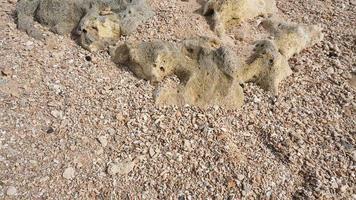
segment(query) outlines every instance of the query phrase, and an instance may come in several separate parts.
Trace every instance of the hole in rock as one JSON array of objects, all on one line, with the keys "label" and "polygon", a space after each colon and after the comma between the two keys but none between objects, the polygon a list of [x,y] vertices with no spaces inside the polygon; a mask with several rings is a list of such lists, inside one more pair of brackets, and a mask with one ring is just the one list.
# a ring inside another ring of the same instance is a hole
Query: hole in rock
[{"label": "hole in rock", "polygon": [[85,60],[89,62],[93,61],[92,60],[91,56],[87,55],[86,57],[85,55]]}]

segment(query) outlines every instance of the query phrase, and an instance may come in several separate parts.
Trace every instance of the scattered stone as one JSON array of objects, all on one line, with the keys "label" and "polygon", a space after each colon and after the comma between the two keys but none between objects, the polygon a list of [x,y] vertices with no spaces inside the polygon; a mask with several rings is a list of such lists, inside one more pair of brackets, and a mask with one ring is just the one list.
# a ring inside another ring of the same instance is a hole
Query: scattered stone
[{"label": "scattered stone", "polygon": [[116,130],[114,128],[110,128],[107,130],[110,135],[112,136],[116,134]]},{"label": "scattered stone", "polygon": [[104,149],[100,147],[101,148],[99,148],[95,151],[95,155],[102,155],[104,153]]},{"label": "scattered stone", "polygon": [[356,73],[352,73],[351,76],[350,81],[349,79],[349,84],[352,88],[356,90]]},{"label": "scattered stone", "polygon": [[330,75],[334,74],[334,68],[332,67],[330,67],[325,71]]},{"label": "scattered stone", "polygon": [[109,175],[117,175],[115,174],[121,175],[125,175],[132,171],[134,169],[136,162],[134,161],[129,160],[126,160],[122,161],[114,163],[110,163],[108,166],[107,171]]},{"label": "scattered stone", "polygon": [[32,41],[28,41],[25,43],[25,47],[26,45],[28,47],[33,45],[34,43]]},{"label": "scattered stone", "polygon": [[238,180],[241,181],[245,178],[245,176],[241,174],[240,174],[238,175],[237,176]]},{"label": "scattered stone", "polygon": [[51,115],[56,118],[58,119],[62,119],[63,117],[63,111],[57,110],[53,110],[52,112],[51,110]]},{"label": "scattered stone", "polygon": [[16,187],[12,186],[10,186],[7,190],[6,194],[9,196],[13,196],[17,195],[17,191]]},{"label": "scattered stone", "polygon": [[103,136],[100,136],[97,138],[100,143],[102,146],[102,147],[106,147],[108,143],[107,138],[107,136],[105,135],[101,135]]},{"label": "scattered stone", "polygon": [[349,187],[348,185],[344,185],[340,187],[340,191],[341,193],[345,193]]},{"label": "scattered stone", "polygon": [[50,134],[55,132],[54,131],[53,127],[49,127],[46,132],[48,133],[46,134]]},{"label": "scattered stone", "polygon": [[43,178],[39,179],[39,182],[44,183],[42,182],[46,182],[51,178],[48,176],[44,176],[46,177],[41,177]]},{"label": "scattered stone", "polygon": [[155,150],[151,147],[150,149],[149,147],[149,155],[151,158],[154,157],[155,153],[156,154]]},{"label": "scattered stone", "polygon": [[17,1],[15,0],[8,0],[8,2],[12,4],[16,4]]},{"label": "scattered stone", "polygon": [[73,167],[69,167],[65,169],[63,173],[63,177],[66,179],[69,179],[70,180],[74,178],[75,176],[75,169]]},{"label": "scattered stone", "polygon": [[5,67],[4,69],[1,69],[1,75],[6,76],[11,76],[12,74],[12,70],[9,68]]},{"label": "scattered stone", "polygon": [[[279,87],[281,93],[277,99],[254,84],[263,85],[257,80],[241,83],[247,103],[240,110],[210,106],[205,110],[191,106],[165,106],[158,108],[153,103],[151,92],[155,88],[185,86],[184,80],[173,75],[153,84],[132,77],[132,73],[125,71],[130,68],[118,69],[109,61],[105,52],[90,54],[70,41],[69,35],[61,36],[50,33],[44,28],[42,36],[56,38],[55,45],[47,45],[40,41],[34,41],[33,51],[22,51],[29,38],[15,29],[13,17],[8,17],[16,7],[5,1],[0,3],[0,9],[6,14],[0,15],[0,25],[3,29],[0,33],[0,68],[9,65],[14,74],[7,76],[0,75],[0,165],[5,166],[0,172],[6,175],[0,182],[0,199],[56,198],[60,196],[65,199],[98,197],[104,199],[120,199],[135,196],[135,192],[140,191],[144,199],[167,198],[196,199],[198,194],[203,194],[204,198],[229,199],[270,199],[291,199],[314,199],[320,197],[326,199],[356,199],[353,188],[355,152],[353,146],[355,94],[349,83],[353,66],[353,48],[354,44],[351,1],[278,1],[279,14],[310,24],[323,23],[324,32],[328,37],[321,43],[293,58],[289,62],[298,72]],[[178,48],[192,35],[201,35],[215,38],[214,32],[210,30],[205,18],[195,12],[205,1],[191,1],[184,3],[176,1],[149,0],[150,4],[158,14],[139,27],[137,33],[119,38],[121,43],[137,43],[158,39],[169,43]],[[277,44],[278,38],[262,28],[265,16],[259,16],[252,20],[247,20],[238,25],[232,20],[225,25],[228,39],[223,37],[216,48],[224,47],[231,50],[243,68],[245,61],[252,53],[252,44],[267,44],[254,39],[268,39],[278,49],[284,50],[275,54],[267,48],[263,51],[260,45],[256,49],[261,53],[256,56],[267,55],[277,60],[274,55],[286,56],[289,49]],[[140,155],[145,156],[127,176],[112,176],[107,173],[105,163],[114,157],[126,158]],[[68,179],[59,177],[70,163],[77,173],[68,188]],[[10,81],[15,81],[21,90],[21,98],[14,98],[7,92]],[[101,135],[107,135],[109,143],[104,152],[102,145],[91,141]],[[66,120],[56,120],[49,114],[53,110],[63,110]],[[242,185],[245,181],[250,184],[251,191],[247,197],[242,197]],[[204,52],[205,48],[197,54],[203,59],[190,59],[196,62],[207,61],[206,54],[216,49]],[[5,196],[10,185],[17,186],[17,196]],[[49,129],[44,125],[53,126],[58,135],[41,135]],[[236,73],[236,68],[218,69],[227,74]],[[335,179],[338,188],[332,188],[330,175]],[[217,59],[212,63],[217,66],[227,66],[218,62],[226,59]],[[102,9],[99,15],[108,16],[111,11]],[[149,147],[153,147],[156,153],[149,159]],[[85,55],[93,56],[92,64],[85,61]],[[326,71],[329,67],[335,68],[331,77]],[[112,188],[125,189],[125,193],[115,192]],[[328,57],[329,52],[335,52],[337,57]],[[103,18],[105,23],[112,27],[111,21]],[[111,133],[108,127],[115,128],[116,134]],[[184,161],[178,163],[180,153]],[[56,85],[52,88],[45,87],[52,83]],[[300,33],[306,32],[296,27],[290,30],[299,29]],[[234,37],[241,30],[242,36]],[[28,89],[22,89],[23,85],[27,85]],[[25,167],[29,173],[23,173]]]}]

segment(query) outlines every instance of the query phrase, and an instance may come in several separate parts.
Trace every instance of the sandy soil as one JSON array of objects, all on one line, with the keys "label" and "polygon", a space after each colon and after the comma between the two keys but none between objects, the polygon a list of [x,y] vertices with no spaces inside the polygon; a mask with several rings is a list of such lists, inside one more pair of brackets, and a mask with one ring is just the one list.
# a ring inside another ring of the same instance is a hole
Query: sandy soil
[{"label": "sandy soil", "polygon": [[[356,75],[351,72],[356,70],[356,0],[278,0],[279,14],[292,21],[309,24],[320,24],[324,27],[325,38],[323,42],[306,50],[289,61],[295,73],[282,83],[278,97],[274,97],[253,84],[247,84],[244,88],[246,96],[245,104],[242,109],[230,110],[214,107],[204,110],[192,106],[178,107],[156,107],[153,99],[154,87],[147,82],[136,78],[125,69],[114,65],[106,52],[90,53],[81,48],[67,36],[60,36],[47,32],[47,41],[37,41],[15,28],[15,0],[0,0],[0,199],[228,199],[356,199],[355,163],[356,159],[355,140],[356,123],[355,106]],[[204,0],[181,1],[177,0],[149,0],[157,14],[130,37],[123,37],[122,41],[162,39],[172,41],[200,35],[216,37],[210,29],[207,19],[199,13]],[[238,27],[227,34],[232,38],[239,37],[240,31]],[[247,34],[245,42],[250,42]]]}]

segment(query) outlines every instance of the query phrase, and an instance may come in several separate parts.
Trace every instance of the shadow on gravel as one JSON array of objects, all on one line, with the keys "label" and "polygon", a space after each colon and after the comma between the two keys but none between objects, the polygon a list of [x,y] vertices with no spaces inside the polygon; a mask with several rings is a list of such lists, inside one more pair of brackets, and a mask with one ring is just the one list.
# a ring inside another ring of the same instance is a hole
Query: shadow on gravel
[{"label": "shadow on gravel", "polygon": [[280,148],[282,147],[279,147],[281,143],[277,142],[279,141],[274,141],[268,133],[263,132],[263,130],[261,130],[262,135],[260,137],[262,141],[262,142],[271,152],[280,162],[286,165],[289,165],[290,163],[288,152],[282,151],[284,150]]},{"label": "shadow on gravel", "polygon": [[313,199],[315,195],[313,195],[317,192],[316,190],[318,186],[318,181],[317,176],[315,170],[311,169],[304,163],[302,167],[301,166],[301,170],[299,173],[300,177],[302,177],[302,183],[300,186],[300,188],[295,191],[292,197],[293,200],[309,199]]}]

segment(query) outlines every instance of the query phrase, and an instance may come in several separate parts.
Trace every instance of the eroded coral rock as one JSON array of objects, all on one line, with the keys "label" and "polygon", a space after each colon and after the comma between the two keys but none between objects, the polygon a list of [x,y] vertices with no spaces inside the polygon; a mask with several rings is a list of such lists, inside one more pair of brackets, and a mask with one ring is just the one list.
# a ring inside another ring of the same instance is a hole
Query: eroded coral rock
[{"label": "eroded coral rock", "polygon": [[154,82],[160,82],[168,77],[174,76],[179,79],[179,84],[175,86],[164,86],[158,90],[156,100],[157,104],[172,105],[181,105],[188,104],[202,107],[206,107],[210,105],[217,105],[229,108],[236,108],[242,106],[244,97],[243,90],[240,84],[247,82],[254,82],[266,90],[270,91],[274,94],[278,94],[278,85],[287,77],[293,73],[289,66],[288,59],[302,50],[320,41],[322,37],[321,29],[316,26],[299,25],[282,22],[272,19],[268,19],[261,24],[272,35],[268,39],[257,41],[254,50],[249,58],[239,58],[237,54],[229,47],[216,40],[205,38],[186,40],[179,44],[175,44],[163,41],[146,42],[133,44],[125,44],[119,47],[112,53],[113,59],[116,63],[125,65],[139,77]]},{"label": "eroded coral rock", "polygon": [[43,37],[41,31],[34,26],[36,21],[43,25],[48,26],[52,32],[59,34],[63,34],[74,33],[80,35],[79,43],[84,47],[90,50],[95,50],[100,49],[118,40],[120,35],[126,35],[132,33],[142,23],[154,14],[150,7],[146,4],[145,0],[20,0],[17,5],[18,28],[25,31],[31,36],[39,39]]},{"label": "eroded coral rock", "polygon": [[264,89],[270,91],[274,94],[278,94],[278,87],[279,83],[287,77],[293,73],[289,66],[287,57],[286,57],[279,52],[278,48],[274,42],[270,40],[263,40],[256,43],[254,51],[251,56],[248,60],[244,67],[240,68],[237,73],[237,77],[240,82],[254,82]]},{"label": "eroded coral rock", "polygon": [[203,14],[206,15],[213,14],[214,27],[215,31],[220,35],[224,34],[226,28],[234,22],[238,24],[245,20],[252,19],[258,16],[263,15],[267,16],[267,15],[275,13],[277,11],[276,4],[276,0],[209,0],[205,5],[203,10]]},{"label": "eroded coral rock", "polygon": [[216,41],[205,38],[199,38],[197,39],[187,40],[177,45],[167,42],[162,41],[146,42],[138,44],[126,44],[118,47],[113,54],[113,58],[116,63],[127,65],[138,77],[155,82],[160,81],[169,76],[177,76],[180,82],[177,86],[160,88],[156,98],[157,104],[172,105],[183,105],[187,104],[205,107],[212,105],[218,105],[232,108],[241,106],[243,103],[243,92],[241,87],[229,71],[232,66],[238,66],[236,56],[230,54],[234,53],[227,50]]},{"label": "eroded coral rock", "polygon": [[[238,108],[243,104],[244,98],[243,88],[239,85],[246,82],[254,82],[264,89],[278,95],[278,87],[281,82],[293,73],[287,61],[294,55],[322,40],[323,36],[320,27],[295,24],[272,17],[262,21],[261,25],[266,31],[265,39],[257,40],[253,52],[245,51],[241,47],[239,52],[234,52],[232,47],[218,40],[204,37],[185,40],[177,44],[164,41],[138,42],[126,43],[111,51],[113,61],[121,65],[125,65],[138,77],[150,81],[157,86],[155,99],[157,104],[170,105],[183,105],[187,104],[205,107],[216,105],[228,108]],[[56,33],[63,34],[74,32],[80,36],[78,41],[84,47],[93,51],[102,49],[111,44],[116,43],[121,35],[126,35],[134,31],[138,25],[148,19],[153,13],[144,0],[24,0],[20,0],[17,6],[18,26],[32,36],[40,38],[43,34],[33,26],[35,20],[48,27]],[[216,32],[223,34],[226,27],[234,21],[241,22],[262,15],[273,14],[276,10],[276,0],[209,0],[204,9],[204,14],[213,13]],[[177,80],[171,84],[165,84],[170,79]],[[249,54],[248,59],[241,56]]]},{"label": "eroded coral rock", "polygon": [[275,42],[279,50],[282,54],[288,58],[292,57],[295,54],[299,53],[304,49],[313,45],[321,41],[323,38],[322,30],[320,26],[316,25],[304,25],[287,22],[285,22],[280,19],[274,17],[264,20],[261,24],[266,30],[270,32],[271,36],[273,36]]},{"label": "eroded coral rock", "polygon": [[281,19],[271,18],[263,21],[261,24],[271,35],[272,39],[257,41],[255,47],[254,52],[248,60],[245,66],[241,68],[237,74],[238,79],[242,82],[252,81],[255,82],[264,89],[270,91],[275,94],[278,94],[278,87],[279,83],[293,73],[289,66],[288,61],[292,56],[299,53],[306,48],[314,45],[323,39],[323,35],[320,27],[318,26],[310,25],[310,26],[284,22]]},{"label": "eroded coral rock", "polygon": [[115,43],[121,35],[121,29],[119,16],[110,12],[100,16],[99,12],[90,12],[82,19],[78,26],[76,34],[79,35],[78,41],[83,47],[92,51],[96,51],[102,49],[111,44]]}]

